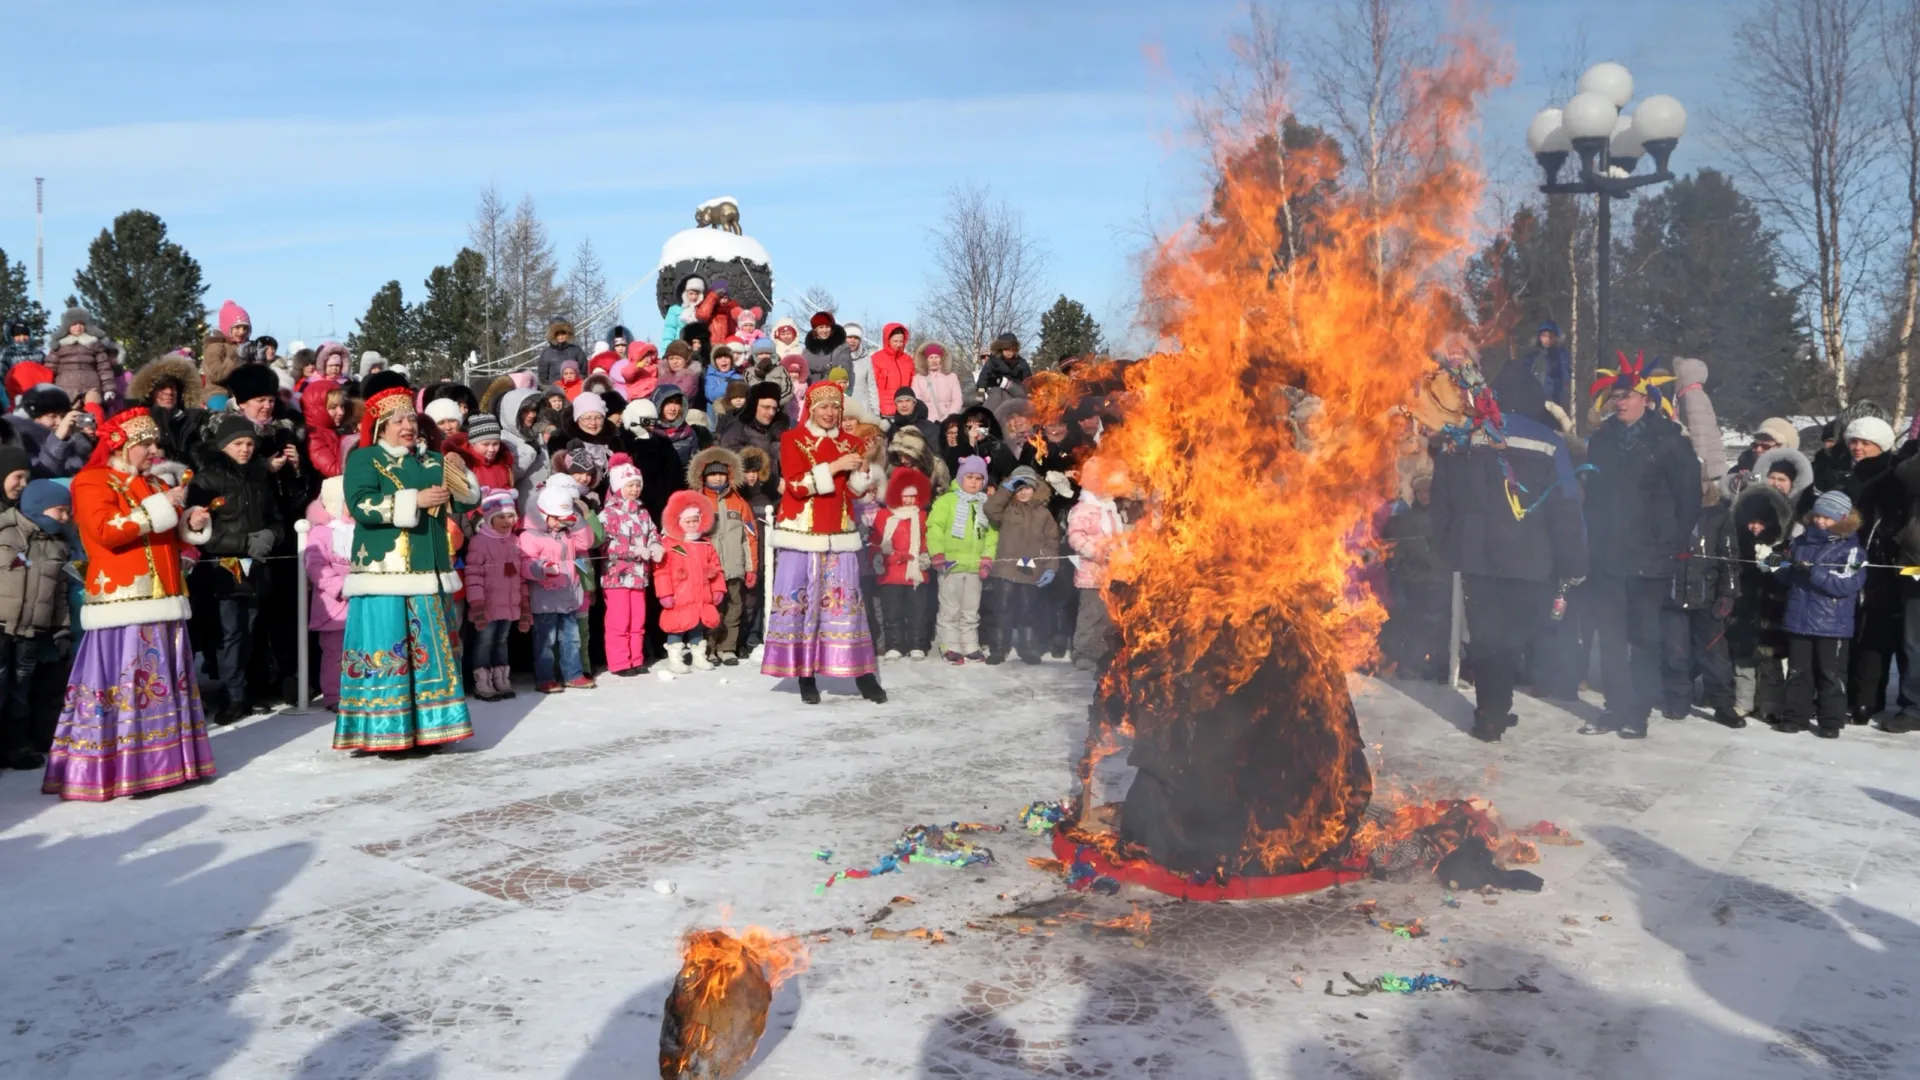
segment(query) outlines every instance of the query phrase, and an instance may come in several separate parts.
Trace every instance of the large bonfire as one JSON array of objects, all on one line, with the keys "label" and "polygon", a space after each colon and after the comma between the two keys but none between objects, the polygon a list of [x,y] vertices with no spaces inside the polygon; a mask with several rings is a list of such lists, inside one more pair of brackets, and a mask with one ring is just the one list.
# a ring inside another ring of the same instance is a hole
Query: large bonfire
[{"label": "large bonfire", "polygon": [[[1118,638],[1094,707],[1097,727],[1131,734],[1135,777],[1107,853],[1144,858],[1183,875],[1286,874],[1365,858],[1355,847],[1392,839],[1376,820],[1355,843],[1374,790],[1345,677],[1371,656],[1384,611],[1353,579],[1369,543],[1368,523],[1391,494],[1408,392],[1467,328],[1453,289],[1470,248],[1483,182],[1468,141],[1477,101],[1500,77],[1498,64],[1464,37],[1437,69],[1416,76],[1402,133],[1410,168],[1377,197],[1338,185],[1341,162],[1318,147],[1282,150],[1283,108],[1277,102],[1240,131],[1219,133],[1213,209],[1206,219],[1156,250],[1146,273],[1146,303],[1170,349],[1124,368],[1124,421],[1104,439],[1086,474],[1128,476],[1146,512],[1112,560],[1107,599]],[[1117,377],[1115,370],[1092,364],[1048,396],[1064,400]],[[1094,746],[1082,770],[1117,742]]]}]

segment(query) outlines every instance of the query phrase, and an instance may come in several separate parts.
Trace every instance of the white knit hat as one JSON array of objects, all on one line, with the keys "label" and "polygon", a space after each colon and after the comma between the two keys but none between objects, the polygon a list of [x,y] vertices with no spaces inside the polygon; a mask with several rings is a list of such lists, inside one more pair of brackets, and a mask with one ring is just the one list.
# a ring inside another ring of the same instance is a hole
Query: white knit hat
[{"label": "white knit hat", "polygon": [[454,400],[444,397],[438,398],[427,404],[424,411],[428,417],[436,423],[449,420],[460,421],[462,417],[460,406]]},{"label": "white knit hat", "polygon": [[544,484],[538,496],[536,504],[541,513],[552,517],[571,518],[575,516],[575,486],[570,478],[561,483],[548,482]]},{"label": "white knit hat", "polygon": [[608,473],[609,491],[617,493],[621,491],[629,481],[643,481],[643,476],[626,454],[614,454]]},{"label": "white knit hat", "polygon": [[1883,452],[1891,452],[1895,446],[1896,436],[1891,426],[1886,420],[1869,416],[1853,420],[1845,430],[1845,440],[1858,439],[1876,444]]}]

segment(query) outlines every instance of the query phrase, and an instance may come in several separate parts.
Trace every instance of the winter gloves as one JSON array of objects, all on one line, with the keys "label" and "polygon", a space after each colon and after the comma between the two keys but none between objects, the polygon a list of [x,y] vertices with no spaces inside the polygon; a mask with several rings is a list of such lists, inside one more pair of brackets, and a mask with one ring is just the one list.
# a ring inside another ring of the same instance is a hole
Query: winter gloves
[{"label": "winter gloves", "polygon": [[257,560],[266,558],[271,552],[274,545],[274,533],[270,530],[259,530],[248,534],[246,541],[246,549],[249,557]]},{"label": "winter gloves", "polygon": [[1056,577],[1056,569],[1049,569],[1042,572],[1035,584],[1039,588],[1046,588]]}]

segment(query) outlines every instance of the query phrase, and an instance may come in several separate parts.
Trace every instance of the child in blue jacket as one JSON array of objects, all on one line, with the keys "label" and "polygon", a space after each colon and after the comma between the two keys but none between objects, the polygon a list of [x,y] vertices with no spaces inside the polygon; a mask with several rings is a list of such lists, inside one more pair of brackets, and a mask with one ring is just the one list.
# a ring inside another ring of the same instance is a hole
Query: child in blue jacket
[{"label": "child in blue jacket", "polygon": [[1792,541],[1784,628],[1788,636],[1788,669],[1784,715],[1772,727],[1786,734],[1806,731],[1817,716],[1818,726],[1812,729],[1819,738],[1836,738],[1847,721],[1847,684],[1850,640],[1854,632],[1855,610],[1865,579],[1863,550],[1856,535],[1860,522],[1846,493],[1828,490],[1815,500],[1803,533]]}]

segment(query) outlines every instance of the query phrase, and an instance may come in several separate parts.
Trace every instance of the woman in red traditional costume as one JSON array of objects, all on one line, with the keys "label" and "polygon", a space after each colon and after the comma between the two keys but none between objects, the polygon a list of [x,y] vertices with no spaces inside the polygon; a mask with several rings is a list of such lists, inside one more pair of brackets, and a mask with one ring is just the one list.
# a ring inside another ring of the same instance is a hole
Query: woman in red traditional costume
[{"label": "woman in red traditional costume", "polygon": [[144,408],[117,413],[102,429],[90,461],[71,481],[73,512],[87,560],[80,623],[83,628],[42,788],[65,799],[97,801],[168,788],[215,774],[187,631],[190,611],[182,566],[183,547],[204,542],[212,535],[208,509],[183,510],[186,492],[148,474],[160,429]]},{"label": "woman in red traditional costume", "polygon": [[812,705],[821,701],[816,679],[821,675],[854,678],[864,698],[879,704],[887,698],[876,677],[876,658],[861,594],[859,563],[863,546],[854,524],[853,499],[873,486],[861,439],[842,432],[843,396],[838,384],[820,382],[807,392],[808,422],[780,436],[780,500],[771,534],[776,557],[762,668],[765,675],[798,678],[802,699]]}]

